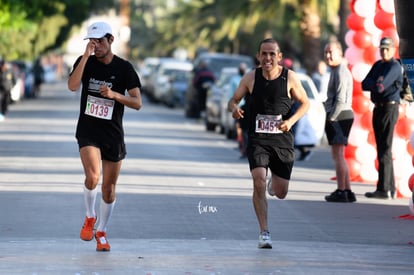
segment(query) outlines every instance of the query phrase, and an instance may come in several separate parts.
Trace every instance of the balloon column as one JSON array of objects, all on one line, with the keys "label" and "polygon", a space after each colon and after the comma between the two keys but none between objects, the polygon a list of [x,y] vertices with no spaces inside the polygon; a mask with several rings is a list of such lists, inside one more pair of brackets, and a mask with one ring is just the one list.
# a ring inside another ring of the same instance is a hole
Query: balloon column
[{"label": "balloon column", "polygon": [[[376,146],[372,123],[372,113],[373,105],[370,100],[370,92],[364,92],[361,87],[361,81],[365,78],[373,63],[380,58],[378,46],[380,39],[385,36],[392,37],[396,43],[397,49],[400,44],[395,22],[394,5],[394,0],[352,0],[350,3],[351,13],[347,19],[349,30],[344,38],[347,45],[345,55],[354,79],[353,92],[353,107],[355,114],[355,120],[349,138],[349,143],[345,151],[345,156],[349,167],[351,180],[355,181],[376,183],[378,176],[378,163],[376,153]],[[401,104],[398,121],[395,130],[392,150],[397,192],[398,197],[408,197],[412,195],[409,186],[410,178],[414,172],[413,164],[414,149],[410,141],[411,133],[414,129],[414,107],[407,104]],[[411,180],[414,180],[414,175]]]}]

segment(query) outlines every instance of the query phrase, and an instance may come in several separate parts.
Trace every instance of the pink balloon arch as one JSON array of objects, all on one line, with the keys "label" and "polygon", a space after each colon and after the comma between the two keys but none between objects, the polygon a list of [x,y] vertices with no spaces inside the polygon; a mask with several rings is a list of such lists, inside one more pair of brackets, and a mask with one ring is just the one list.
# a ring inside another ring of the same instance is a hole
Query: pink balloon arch
[{"label": "pink balloon arch", "polygon": [[[372,115],[373,105],[370,100],[370,94],[361,90],[361,81],[365,78],[373,63],[380,58],[378,48],[380,39],[385,36],[393,37],[396,42],[397,52],[395,57],[399,58],[398,51],[399,39],[395,24],[394,5],[394,0],[352,0],[350,4],[351,13],[347,19],[349,30],[344,38],[347,45],[345,55],[354,79],[353,100],[353,108],[356,115],[349,139],[349,144],[345,150],[345,156],[349,167],[351,180],[361,182],[376,183],[378,176],[378,163],[376,155],[376,145],[372,125]],[[398,121],[395,130],[392,150],[397,193],[397,197],[411,197],[414,181],[414,127],[414,105],[401,104]]]}]

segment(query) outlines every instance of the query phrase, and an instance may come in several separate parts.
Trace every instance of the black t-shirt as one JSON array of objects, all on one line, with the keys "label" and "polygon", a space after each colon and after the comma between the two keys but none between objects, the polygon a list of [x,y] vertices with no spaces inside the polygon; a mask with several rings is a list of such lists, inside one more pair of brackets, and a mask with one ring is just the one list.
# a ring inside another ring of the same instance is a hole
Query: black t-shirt
[{"label": "black t-shirt", "polygon": [[[112,143],[124,142],[124,134],[122,121],[124,112],[124,105],[114,100],[106,98],[100,95],[99,87],[106,84],[113,91],[124,95],[127,90],[141,87],[140,80],[136,72],[131,63],[114,55],[113,60],[108,65],[98,61],[96,57],[92,54],[87,61],[82,77],[82,89],[79,118],[76,133],[76,138],[91,138],[98,141]],[[81,57],[79,57],[75,63],[74,68],[79,64]]]}]

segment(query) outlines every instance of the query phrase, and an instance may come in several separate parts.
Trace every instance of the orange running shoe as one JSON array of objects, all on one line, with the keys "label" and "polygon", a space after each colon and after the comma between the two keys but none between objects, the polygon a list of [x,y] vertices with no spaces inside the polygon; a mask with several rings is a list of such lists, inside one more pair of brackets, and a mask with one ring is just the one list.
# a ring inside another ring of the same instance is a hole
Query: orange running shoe
[{"label": "orange running shoe", "polygon": [[91,241],[93,238],[94,234],[93,229],[94,231],[94,226],[96,222],[96,217],[94,217],[90,218],[86,217],[82,228],[80,232],[80,238],[85,241]]},{"label": "orange running shoe", "polygon": [[101,231],[97,231],[95,235],[95,240],[96,238],[97,244],[96,251],[110,251],[110,246],[107,240],[106,236],[106,232]]}]

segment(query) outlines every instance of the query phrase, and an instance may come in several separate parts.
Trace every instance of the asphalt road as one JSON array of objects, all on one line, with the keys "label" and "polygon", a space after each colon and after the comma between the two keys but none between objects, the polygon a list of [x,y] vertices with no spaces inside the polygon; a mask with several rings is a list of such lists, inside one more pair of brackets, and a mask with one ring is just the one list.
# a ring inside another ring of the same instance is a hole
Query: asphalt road
[{"label": "asphalt road", "polygon": [[82,194],[83,173],[74,136],[80,96],[67,91],[65,82],[45,85],[40,98],[20,102],[11,106],[9,115],[0,125],[0,274],[241,274],[414,274],[413,220],[398,218],[408,212],[408,199],[399,199],[387,201],[366,199],[362,195],[367,191],[374,191],[375,185],[364,183],[352,183],[357,196],[357,203],[347,204],[325,202],[323,197],[335,189],[333,166],[327,146],[316,147],[310,162],[295,162],[289,194],[285,200],[269,199],[269,224],[274,244],[273,250],[257,250],[258,227],[251,200],[252,185],[246,160],[239,160],[236,143],[217,133],[205,132],[203,122],[185,118],[183,109],[171,109],[145,101],[141,111],[126,110],[124,123],[128,153],[124,163],[117,187],[117,203],[108,227],[108,237],[112,250],[107,253],[95,252],[95,241],[85,242],[78,238],[84,215],[84,207]]}]

